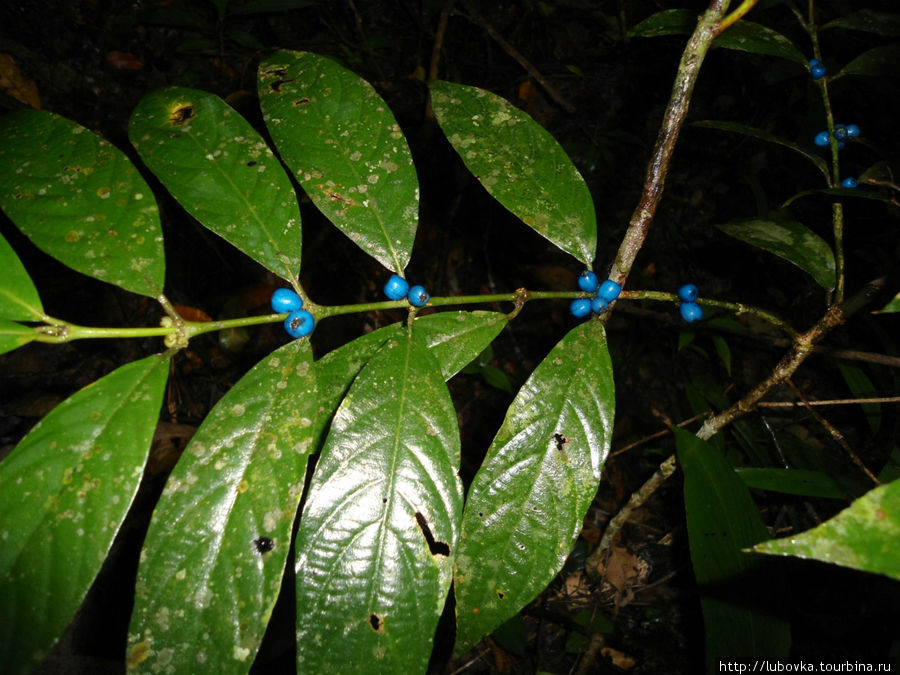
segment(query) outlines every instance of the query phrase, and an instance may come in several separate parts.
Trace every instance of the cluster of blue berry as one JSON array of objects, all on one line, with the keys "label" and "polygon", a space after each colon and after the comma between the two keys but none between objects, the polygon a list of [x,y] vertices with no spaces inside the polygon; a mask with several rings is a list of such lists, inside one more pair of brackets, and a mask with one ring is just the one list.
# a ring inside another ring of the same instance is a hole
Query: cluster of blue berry
[{"label": "cluster of blue berry", "polygon": [[421,307],[427,304],[430,299],[430,295],[422,285],[415,285],[411,287],[407,281],[397,274],[393,274],[385,285],[384,290],[385,295],[391,300],[400,300],[405,297],[412,306]]},{"label": "cluster of blue berry", "polygon": [[689,283],[680,287],[678,291],[678,295],[682,302],[680,306],[680,312],[682,317],[686,322],[691,323],[699,320],[703,318],[703,312],[701,307],[696,302],[699,292],[698,287],[694,284]]},{"label": "cluster of blue berry", "polygon": [[[844,125],[842,124],[835,124],[834,136],[838,143],[838,148],[843,150],[846,141],[858,138],[860,134],[860,128],[855,124]],[[814,142],[817,146],[824,147],[829,145],[831,135],[828,130],[824,130],[815,135]]]},{"label": "cluster of blue berry", "polygon": [[608,308],[610,303],[618,297],[621,291],[621,285],[608,279],[600,284],[596,274],[589,270],[585,270],[579,275],[578,285],[581,290],[590,293],[595,293],[594,298],[579,298],[572,301],[570,305],[570,311],[575,317],[582,318],[592,313],[603,314]]},{"label": "cluster of blue berry", "polygon": [[273,294],[271,300],[271,308],[278,313],[289,313],[284,322],[285,329],[292,338],[300,338],[308,335],[314,330],[315,319],[309,311],[303,309],[303,300],[294,290],[286,288],[279,288]]}]

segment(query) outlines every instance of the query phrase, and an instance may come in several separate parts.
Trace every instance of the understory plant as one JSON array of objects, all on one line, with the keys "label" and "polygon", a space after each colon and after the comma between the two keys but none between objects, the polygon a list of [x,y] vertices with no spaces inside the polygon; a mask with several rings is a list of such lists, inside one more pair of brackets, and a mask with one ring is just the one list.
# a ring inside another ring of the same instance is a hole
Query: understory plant
[{"label": "understory plant", "polygon": [[[139,489],[173,360],[199,335],[283,322],[293,338],[261,360],[216,403],[173,467],[143,543],[126,650],[127,667],[138,672],[243,672],[252,666],[289,567],[294,580],[298,672],[425,672],[435,632],[452,592],[458,656],[516,615],[552,582],[569,556],[601,480],[611,441],[615,409],[614,373],[604,326],[619,302],[680,305],[684,321],[751,319],[779,331],[790,346],[771,372],[733,401],[704,399],[696,407],[710,410],[695,433],[672,427],[677,450],[612,520],[589,560],[598,565],[625,519],[681,465],[694,576],[701,588],[733,585],[764,599],[783,592],[777,577],[754,576],[766,554],[806,556],[900,579],[900,487],[858,463],[872,481],[854,495],[827,472],[760,464],[752,471],[721,435],[793,374],[824,336],[859,310],[899,311],[900,295],[882,307],[866,307],[887,281],[849,289],[844,268],[844,199],[895,200],[897,187],[881,162],[848,176],[839,161],[842,146],[866,139],[853,120],[834,120],[828,86],[832,79],[865,74],[893,53],[877,47],[841,68],[819,50],[822,29],[873,31],[899,17],[860,11],[820,29],[813,15],[794,11],[809,43],[802,46],[744,16],[756,3],[714,0],[703,14],[667,9],[632,28],[633,38],[690,33],[638,204],[613,260],[598,260],[598,216],[587,184],[561,146],[525,112],[485,89],[441,80],[428,82],[434,116],[449,143],[487,192],[523,223],[571,257],[574,272],[589,271],[581,288],[429,296],[406,282],[420,216],[418,176],[407,141],[388,105],[371,84],[330,58],[308,52],[280,50],[263,57],[257,76],[262,125],[256,127],[213,93],[173,86],[147,94],[131,115],[127,134],[143,168],[95,132],[49,111],[21,110],[0,119],[0,206],[17,228],[44,252],[76,271],[159,303],[158,326],[92,327],[44,312],[39,291],[13,247],[0,238],[0,350],[89,339],[156,338],[161,351],[121,366],[52,408],[0,464],[0,671],[27,672],[40,663],[73,618],[104,561]],[[778,214],[719,224],[722,232],[797,265],[818,284],[827,300],[819,318],[802,328],[744,302],[707,297],[702,289],[640,290],[627,285],[635,259],[648,235],[702,63],[712,45],[791,63],[822,100],[825,152],[742,122],[704,121],[696,126],[790,149],[821,172],[821,184],[788,200]],[[167,265],[156,190],[166,190],[191,216],[283,282],[270,314],[220,320],[190,320],[164,295]],[[519,388],[467,490],[460,477],[460,431],[446,382],[465,368],[508,387],[504,377],[478,360],[526,304],[563,300],[584,318],[561,338]],[[302,232],[300,194],[383,269],[389,297],[356,304],[322,305],[300,285]],[[702,598],[709,667],[719,658],[788,657],[791,633],[784,617],[711,594]],[[811,531],[776,540],[767,529],[749,488],[856,501]],[[335,316],[400,309],[408,316],[314,358],[315,329]],[[802,198],[832,200],[830,236],[788,216],[791,203]],[[715,347],[730,369],[729,343],[719,337]]]}]

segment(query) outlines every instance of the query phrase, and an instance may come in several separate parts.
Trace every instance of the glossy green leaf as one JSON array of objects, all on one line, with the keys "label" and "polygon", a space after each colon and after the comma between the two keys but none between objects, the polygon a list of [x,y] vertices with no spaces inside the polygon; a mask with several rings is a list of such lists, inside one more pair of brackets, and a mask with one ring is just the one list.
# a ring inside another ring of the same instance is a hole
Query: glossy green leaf
[{"label": "glossy green leaf", "polygon": [[333,223],[362,249],[394,272],[401,274],[409,261],[417,227],[419,194],[418,181],[407,142],[387,105],[368,82],[326,57],[306,52],[279,51],[269,56],[259,67],[259,94],[265,122],[282,158],[313,202]]},{"label": "glossy green leaf", "polygon": [[253,662],[279,592],[290,543],[292,526],[303,490],[307,460],[313,449],[313,423],[316,413],[316,383],[309,341],[295,340],[269,355],[237,382],[206,417],[169,477],[144,543],[129,634],[128,665],[141,672],[156,672],[170,666],[177,672],[247,672]]},{"label": "glossy green leaf", "polygon": [[39,422],[0,465],[0,673],[28,672],[45,655],[72,619],[104,561],[140,483],[160,409],[169,366],[169,357],[155,355],[121,367],[63,401]]},{"label": "glossy green leaf", "polygon": [[0,318],[0,354],[13,350],[34,340],[36,336],[35,331],[31,328],[7,319]]},{"label": "glossy green leaf", "polygon": [[820,31],[837,28],[847,29],[867,32],[892,37],[900,37],[900,14],[885,13],[864,9],[852,14],[832,20],[821,26]]},{"label": "glossy green leaf", "polygon": [[827,188],[823,189],[806,190],[796,193],[786,200],[780,207],[786,208],[799,198],[815,195],[828,195],[843,199],[860,199],[890,203],[892,198],[887,194],[876,192],[862,188]]},{"label": "glossy green leaf", "polygon": [[754,127],[739,123],[723,121],[704,120],[695,122],[693,126],[736,133],[783,146],[796,152],[809,161],[822,173],[826,181],[830,181],[831,176],[828,163],[821,157],[808,149],[802,146]]},{"label": "glossy green leaf", "polygon": [[865,52],[843,67],[837,75],[841,76],[848,75],[860,75],[874,77],[900,77],[900,45],[893,44],[875,47]]},{"label": "glossy green leaf", "polygon": [[20,110],[4,117],[0,125],[0,206],[14,223],[42,250],[77,271],[136,293],[154,297],[161,293],[165,274],[163,242],[158,211],[153,193],[127,157],[119,150],[89,130],[65,118],[41,110]]},{"label": "glossy green leaf", "polygon": [[583,178],[558,142],[530,116],[499,96],[479,88],[442,81],[434,81],[429,84],[435,115],[446,136],[465,164],[488,192],[507,209],[541,235],[589,267],[595,256],[597,237],[596,215],[590,192]]},{"label": "glossy green leaf", "polygon": [[834,480],[831,476],[823,471],[796,469],[767,468],[745,467],[734,470],[748,487],[764,490],[810,497],[816,497],[838,499],[846,499],[846,492]]},{"label": "glossy green leaf", "polygon": [[449,589],[462,505],[462,484],[457,474],[460,448],[455,412],[438,366],[416,328],[388,341],[360,372],[337,411],[310,486],[297,537],[297,643],[299,672],[380,672],[415,673],[426,671],[433,637]]},{"label": "glossy green leaf", "polygon": [[830,247],[824,240],[799,222],[756,218],[739,222],[717,225],[718,229],[735,238],[774,254],[792,263],[812,276],[817,283],[827,290],[834,288],[835,282],[835,265],[834,256]]},{"label": "glossy green leaf", "polygon": [[13,320],[32,321],[40,321],[43,315],[43,310],[38,293],[27,272],[15,252],[4,237],[0,236],[0,270],[3,270],[3,278],[0,287],[0,317]]},{"label": "glossy green leaf", "polygon": [[753,546],[753,551],[776,555],[789,555],[802,558],[813,559],[900,579],[900,480],[872,489],[831,519],[812,529],[797,535],[763,542]]},{"label": "glossy green leaf", "polygon": [[[445,381],[450,379],[469,361],[488,346],[508,322],[506,315],[498,312],[476,311],[472,312],[444,312],[416,318],[415,326],[438,363]],[[362,336],[326,355],[316,362],[319,406],[314,437],[318,438],[331,419],[341,400],[362,367],[381,347],[389,338],[398,339],[406,329],[399,323],[385,327]]]},{"label": "glossy green leaf", "polygon": [[628,37],[656,37],[679,34],[688,34],[693,31],[697,23],[698,15],[695,11],[683,9],[671,9],[658,12],[643,20],[627,31]]},{"label": "glossy green leaf", "polygon": [[745,52],[782,58],[806,66],[807,58],[790,40],[783,35],[765,26],[741,19],[716,38],[714,46]]},{"label": "glossy green leaf", "polygon": [[[807,61],[803,53],[786,37],[767,27],[741,19],[716,38],[713,46],[757,54],[774,56],[805,65]],[[695,10],[679,9],[671,9],[657,12],[630,29],[627,34],[632,37],[657,37],[661,36],[692,33],[698,22],[698,14]]]},{"label": "glossy green leaf", "polygon": [[299,208],[295,192],[285,171],[264,140],[243,117],[215,95],[194,89],[175,87],[152,92],[142,99],[132,115],[129,125],[129,137],[143,160],[168,190],[193,217],[278,276],[290,280],[298,274],[301,257],[301,233]]},{"label": "glossy green leaf", "polygon": [[730,659],[751,659],[763,654],[772,659],[787,659],[790,647],[789,622],[765,612],[777,607],[777,598],[784,593],[784,580],[773,570],[761,571],[761,559],[742,550],[769,536],[747,488],[724,457],[711,445],[682,429],[672,428],[676,443],[678,462],[684,473],[684,495],[688,534],[695,577],[702,594],[701,601],[705,624],[707,672],[715,672],[717,663]]},{"label": "glossy green leaf", "polygon": [[518,612],[541,592],[561,569],[582,527],[583,518],[596,493],[601,469],[609,451],[614,409],[614,388],[612,367],[601,322],[587,320],[568,333],[539,365],[515,397],[468,494],[455,573],[455,591],[457,606],[457,653],[463,652]]},{"label": "glossy green leaf", "polygon": [[885,305],[885,306],[879,310],[872,313],[891,313],[900,312],[900,292]]}]

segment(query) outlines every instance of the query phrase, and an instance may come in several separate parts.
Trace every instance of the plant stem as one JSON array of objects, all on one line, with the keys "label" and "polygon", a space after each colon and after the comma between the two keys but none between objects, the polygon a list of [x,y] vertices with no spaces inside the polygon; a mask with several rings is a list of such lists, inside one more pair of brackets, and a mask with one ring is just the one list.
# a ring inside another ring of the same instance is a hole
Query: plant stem
[{"label": "plant stem", "polygon": [[714,0],[701,18],[682,55],[672,92],[648,167],[642,194],[616,256],[609,278],[624,286],[634,261],[646,238],[649,228],[662,195],[666,176],[679,132],[684,122],[701,65],[712,42],[724,30],[720,22],[728,8],[731,0]]}]

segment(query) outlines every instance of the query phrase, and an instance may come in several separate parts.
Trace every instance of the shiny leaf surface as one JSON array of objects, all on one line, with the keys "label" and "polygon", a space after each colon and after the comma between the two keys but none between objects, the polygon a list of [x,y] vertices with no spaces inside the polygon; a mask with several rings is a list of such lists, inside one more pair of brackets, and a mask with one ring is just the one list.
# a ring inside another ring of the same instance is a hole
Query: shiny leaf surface
[{"label": "shiny leaf surface", "polygon": [[900,45],[894,44],[875,47],[865,52],[847,64],[839,71],[838,75],[858,75],[874,77],[900,77],[897,66],[900,61]]},{"label": "shiny leaf surface", "polygon": [[427,669],[433,635],[449,589],[462,503],[462,487],[458,476],[459,440],[455,412],[438,366],[415,326],[411,336],[405,331],[389,339],[360,372],[337,411],[310,486],[297,537],[297,640],[299,672],[423,672]]},{"label": "shiny leaf surface", "polygon": [[63,401],[39,422],[0,465],[0,611],[0,671],[7,673],[27,672],[45,655],[72,619],[104,561],[140,483],[160,408],[169,365],[167,356],[152,356],[121,367]]},{"label": "shiny leaf surface", "polygon": [[7,319],[0,318],[0,354],[13,350],[34,340],[35,334],[33,329],[23,325]]},{"label": "shiny leaf surface", "polygon": [[455,575],[457,610],[457,652],[463,652],[515,614],[545,588],[562,567],[582,527],[582,521],[598,488],[600,471],[608,453],[614,413],[614,388],[612,368],[602,323],[588,320],[568,333],[545,358],[517,394],[470,488],[464,515]]},{"label": "shiny leaf surface", "polygon": [[17,226],[42,250],[77,271],[136,293],[154,297],[162,291],[165,272],[163,243],[158,211],[153,193],[127,157],[119,150],[89,130],[69,120],[45,111],[21,110],[6,116],[0,122],[0,135],[5,140],[0,146],[0,206]]},{"label": "shiny leaf surface", "polygon": [[3,270],[3,279],[0,288],[0,317],[13,320],[32,321],[39,321],[43,315],[43,310],[38,293],[30,277],[15,252],[6,240],[0,235],[0,270]]},{"label": "shiny leaf surface", "polygon": [[306,52],[279,51],[269,56],[259,67],[259,94],[265,122],[281,156],[316,206],[343,232],[363,250],[396,273],[402,274],[409,260],[418,222],[419,190],[417,176],[407,142],[387,105],[368,82],[326,57]]},{"label": "shiny leaf surface", "polygon": [[900,579],[900,480],[872,489],[837,515],[813,529],[797,535],[763,542],[752,547],[757,552],[778,555],[788,555],[809,559],[813,559]]},{"label": "shiny leaf surface", "polygon": [[301,233],[299,208],[295,192],[285,171],[264,140],[243,117],[215,95],[194,89],[176,87],[159,90],[144,97],[133,112],[129,125],[129,137],[143,160],[168,190],[194,218],[281,278],[291,280],[299,272],[301,256]]},{"label": "shiny leaf surface", "polygon": [[706,634],[706,659],[708,672],[714,672],[716,663],[729,658],[754,658],[763,653],[774,659],[787,659],[790,645],[789,623],[757,608],[764,607],[771,613],[778,604],[777,599],[785,593],[784,580],[775,570],[761,571],[760,558],[742,550],[769,536],[747,488],[721,453],[712,445],[681,429],[672,428],[676,443],[678,461],[684,473],[684,496],[691,556],[696,580],[700,590]]},{"label": "shiny leaf surface", "polygon": [[137,672],[156,672],[170,666],[177,672],[247,672],[252,664],[279,592],[290,542],[291,530],[303,489],[307,459],[313,448],[313,422],[316,412],[316,386],[309,341],[297,339],[272,353],[241,378],[210,412],[175,466],[156,509],[144,543],[129,634],[128,663]]},{"label": "shiny leaf surface", "polygon": [[739,222],[717,225],[719,229],[728,235],[774,254],[792,263],[812,276],[817,283],[827,290],[834,288],[835,282],[835,265],[834,256],[830,247],[824,240],[799,222],[778,220],[751,219]]},{"label": "shiny leaf surface", "polygon": [[[489,344],[507,324],[508,320],[504,313],[475,311],[471,312],[444,312],[416,318],[415,325],[438,364],[446,382]],[[399,322],[368,333],[329,353],[316,362],[319,406],[314,437],[318,439],[331,419],[341,400],[361,368],[381,347],[390,338],[399,339],[405,329]]]},{"label": "shiny leaf surface", "polygon": [[432,104],[438,121],[447,138],[467,167],[491,195],[512,213],[541,235],[589,267],[594,258],[597,238],[596,216],[592,199],[586,183],[559,143],[531,117],[502,98],[483,89],[441,81],[430,82]]}]

